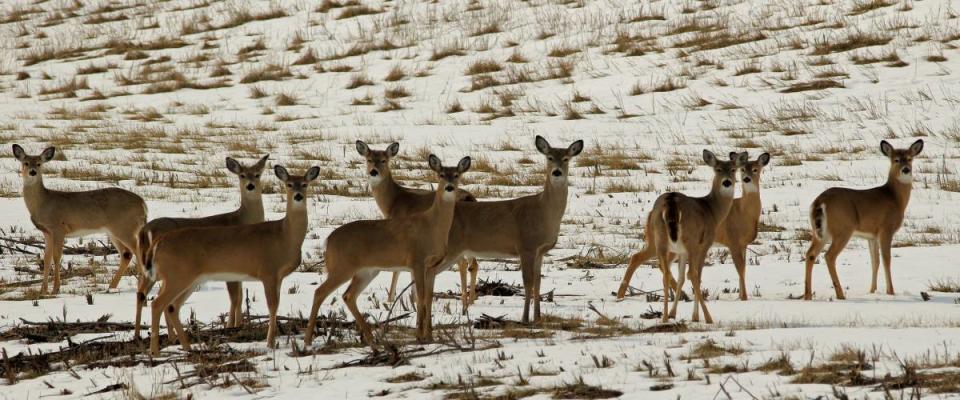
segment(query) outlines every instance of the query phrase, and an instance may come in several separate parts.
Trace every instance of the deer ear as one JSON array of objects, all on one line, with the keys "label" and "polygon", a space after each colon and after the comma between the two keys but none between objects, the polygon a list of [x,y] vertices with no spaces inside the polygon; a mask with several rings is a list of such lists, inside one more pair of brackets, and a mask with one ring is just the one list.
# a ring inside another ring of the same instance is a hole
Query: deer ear
[{"label": "deer ear", "polygon": [[442,164],[440,159],[436,156],[432,154],[430,154],[428,158],[428,164],[431,169],[436,172],[441,172],[442,168]]},{"label": "deer ear", "polygon": [[738,156],[735,161],[735,163],[737,167],[741,167],[745,165],[749,162],[749,157],[747,152],[743,152],[738,155]]},{"label": "deer ear", "polygon": [[309,168],[305,175],[305,179],[308,181],[312,181],[317,179],[319,176],[320,172],[320,168],[317,166],[311,166],[313,167]]},{"label": "deer ear", "polygon": [[892,155],[893,151],[893,147],[886,140],[882,140],[880,145],[881,153],[886,156],[889,157]]},{"label": "deer ear", "polygon": [[704,151],[703,149],[703,159],[706,164],[707,165],[713,167],[717,164],[717,160],[714,154],[710,151],[705,149]]},{"label": "deer ear", "polygon": [[739,153],[735,152],[730,152],[729,155],[731,161],[735,161],[739,156]]},{"label": "deer ear", "polygon": [[358,152],[360,155],[365,157],[368,153],[369,152],[369,148],[366,143],[360,140],[356,140],[356,148]]},{"label": "deer ear", "polygon": [[271,155],[267,154],[260,159],[255,166],[257,168],[261,170],[265,167],[268,160],[270,156]]},{"label": "deer ear", "polygon": [[275,165],[274,167],[274,171],[277,178],[285,182],[289,178],[289,174],[286,168],[280,165]]},{"label": "deer ear", "polygon": [[396,156],[399,152],[399,147],[400,147],[399,143],[395,142],[394,142],[387,148],[387,152],[388,154],[391,158]]},{"label": "deer ear", "polygon": [[584,143],[583,140],[577,140],[570,145],[567,150],[568,156],[573,157],[579,155],[582,151],[584,147]]},{"label": "deer ear", "polygon": [[765,152],[758,157],[758,161],[760,162],[762,166],[767,166],[769,163],[771,158],[770,154]]},{"label": "deer ear", "polygon": [[457,167],[459,173],[463,173],[469,170],[471,166],[471,159],[468,155],[467,157],[463,157],[459,162]]},{"label": "deer ear", "polygon": [[230,157],[226,157],[225,161],[226,167],[229,171],[235,174],[239,174],[242,172],[241,167],[241,165],[234,159]]},{"label": "deer ear", "polygon": [[539,152],[545,155],[549,155],[550,146],[546,139],[539,135],[537,135],[535,139],[535,146]]},{"label": "deer ear", "polygon": [[919,139],[913,143],[910,147],[909,149],[912,155],[915,156],[919,154],[923,149],[924,145],[923,139]]},{"label": "deer ear", "polygon": [[43,162],[47,162],[54,159],[56,152],[56,151],[54,147],[49,147],[45,149],[44,149],[40,156]]},{"label": "deer ear", "polygon": [[23,161],[26,156],[26,154],[23,148],[18,144],[13,144],[12,146],[12,150],[14,155],[17,160],[22,161]]}]

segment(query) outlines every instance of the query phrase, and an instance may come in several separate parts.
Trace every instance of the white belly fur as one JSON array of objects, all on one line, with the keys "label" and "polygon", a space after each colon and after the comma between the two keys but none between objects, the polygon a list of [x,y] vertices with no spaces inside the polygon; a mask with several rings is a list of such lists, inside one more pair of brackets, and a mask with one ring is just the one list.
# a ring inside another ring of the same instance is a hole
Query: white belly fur
[{"label": "white belly fur", "polygon": [[109,233],[106,229],[100,228],[102,229],[96,229],[76,230],[66,235],[68,237],[79,237],[97,234],[107,234]]},{"label": "white belly fur", "polygon": [[221,273],[206,274],[201,277],[202,282],[213,281],[235,282],[252,281],[258,281],[260,280],[246,274],[239,273],[219,272]]},{"label": "white belly fur", "polygon": [[870,240],[872,240],[876,238],[876,236],[872,234],[858,231],[854,231],[853,236],[855,237],[862,238]]}]

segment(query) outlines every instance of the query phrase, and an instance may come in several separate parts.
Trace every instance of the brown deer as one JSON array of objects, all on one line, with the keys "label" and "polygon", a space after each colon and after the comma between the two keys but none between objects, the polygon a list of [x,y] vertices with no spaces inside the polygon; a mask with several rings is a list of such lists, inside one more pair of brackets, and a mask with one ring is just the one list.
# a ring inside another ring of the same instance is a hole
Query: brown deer
[{"label": "brown deer", "polygon": [[437,273],[448,268],[461,257],[508,257],[519,258],[525,294],[522,322],[529,322],[530,306],[532,301],[534,321],[540,321],[540,285],[542,257],[556,245],[562,220],[566,206],[569,181],[569,164],[572,158],[580,154],[585,144],[581,139],[564,148],[554,148],[542,137],[538,135],[535,140],[536,149],[546,157],[545,180],[543,192],[510,200],[496,201],[464,202],[457,203],[444,261],[432,273]]},{"label": "brown deer", "polygon": [[468,156],[461,159],[456,167],[443,167],[439,158],[431,154],[428,159],[430,168],[437,174],[438,184],[433,203],[429,208],[422,212],[400,217],[380,220],[363,220],[351,222],[334,230],[327,238],[325,253],[327,278],[315,291],[310,317],[304,340],[307,345],[311,343],[320,306],[329,294],[349,280],[350,284],[343,296],[344,301],[355,319],[363,341],[373,348],[374,344],[371,331],[357,307],[356,301],[359,295],[380,272],[400,269],[412,272],[417,294],[417,339],[426,343],[432,340],[431,319],[432,315],[433,275],[429,273],[430,269],[442,260],[458,196],[456,191],[462,174],[469,170],[472,161]]},{"label": "brown deer", "polygon": [[[357,140],[356,145],[358,153],[366,159],[366,167],[373,196],[378,206],[385,218],[393,218],[411,215],[422,212],[429,208],[433,203],[435,196],[433,191],[409,188],[402,186],[393,179],[390,162],[399,153],[399,143],[394,142],[382,151],[373,150],[363,141]],[[475,258],[468,260],[464,258],[458,261],[461,281],[461,294],[462,310],[465,315],[468,308],[476,298],[476,288],[478,269],[478,264]],[[394,271],[388,293],[388,302],[394,302],[400,271]],[[475,197],[463,189],[457,189],[457,201],[476,201]],[[467,276],[468,270],[470,274],[470,283],[468,287]]]},{"label": "brown deer", "polygon": [[47,294],[49,271],[52,265],[54,270],[52,294],[58,294],[60,289],[60,264],[65,238],[69,236],[80,236],[98,233],[106,233],[120,254],[119,268],[111,280],[109,288],[116,289],[121,278],[125,275],[137,249],[137,233],[146,222],[147,206],[141,197],[129,191],[118,188],[108,188],[77,192],[67,192],[48,189],[44,185],[42,175],[42,165],[54,159],[56,149],[48,146],[39,156],[27,155],[21,145],[13,144],[13,154],[20,163],[20,173],[23,180],[23,197],[34,225],[43,233],[45,241],[43,279],[41,287],[41,294]]},{"label": "brown deer", "polygon": [[[645,231],[646,242],[654,245],[663,277],[663,322],[667,322],[671,315],[675,316],[680,296],[675,295],[673,308],[668,312],[670,290],[676,288],[677,292],[681,289],[686,273],[690,273],[695,301],[692,321],[699,322],[699,309],[703,309],[705,323],[713,323],[701,290],[702,267],[709,249],[713,243],[717,228],[727,216],[733,204],[734,188],[737,169],[743,167],[748,161],[747,153],[731,153],[732,161],[719,161],[710,150],[703,150],[703,161],[715,171],[710,193],[703,197],[692,197],[676,192],[666,193],[657,198],[648,216]],[[669,263],[679,255],[680,280],[674,284]]]},{"label": "brown deer", "polygon": [[[167,217],[153,219],[142,228],[137,236],[141,253],[140,260],[146,259],[145,255],[152,242],[165,233],[185,228],[244,225],[264,222],[265,218],[262,197],[261,174],[270,155],[266,155],[253,165],[247,166],[228,156],[225,160],[227,170],[239,177],[240,203],[239,208],[231,212],[198,218],[175,218]],[[238,327],[242,321],[241,310],[242,282],[226,282],[231,305],[227,327]],[[142,278],[138,287],[134,334],[136,338],[140,337],[139,333],[143,304],[146,300],[146,295],[156,283],[151,280]]]},{"label": "brown deer", "polygon": [[268,347],[274,348],[277,329],[276,317],[282,279],[294,271],[301,262],[301,247],[308,229],[307,186],[320,175],[319,167],[311,167],[304,176],[291,176],[284,167],[278,165],[274,167],[275,175],[286,185],[286,214],[283,219],[247,225],[191,228],[172,231],[154,241],[145,258],[144,269],[148,279],[163,282],[159,293],[151,305],[151,354],[159,355],[159,320],[161,312],[166,312],[184,349],[189,350],[190,344],[179,318],[180,309],[195,287],[205,281],[216,280],[231,282],[250,280],[262,282],[270,316],[267,338]]},{"label": "brown deer", "polygon": [[[748,298],[745,278],[747,246],[755,240],[757,236],[762,206],[760,194],[760,180],[763,169],[770,161],[770,153],[763,153],[754,161],[749,161],[740,169],[742,196],[735,199],[727,216],[717,228],[714,238],[714,244],[727,247],[738,273],[740,288],[739,299],[745,302]],[[652,242],[647,242],[642,250],[634,254],[631,258],[617,295],[618,301],[624,298],[631,279],[636,270],[640,265],[656,255],[657,251]],[[731,160],[735,160],[741,155],[735,152],[730,153]]]},{"label": "brown deer", "polygon": [[870,293],[876,293],[877,279],[881,255],[883,262],[888,295],[894,294],[891,272],[891,250],[893,237],[902,224],[911,193],[913,178],[912,161],[923,150],[924,140],[917,140],[907,149],[895,149],[885,140],[880,143],[881,153],[889,158],[890,164],[887,181],[884,185],[868,189],[830,188],[819,195],[811,205],[810,218],[812,229],[812,241],[805,258],[806,266],[804,300],[812,300],[812,271],[814,262],[827,242],[831,243],[825,258],[837,299],[846,299],[836,270],[836,259],[853,236],[868,239],[873,274]]}]

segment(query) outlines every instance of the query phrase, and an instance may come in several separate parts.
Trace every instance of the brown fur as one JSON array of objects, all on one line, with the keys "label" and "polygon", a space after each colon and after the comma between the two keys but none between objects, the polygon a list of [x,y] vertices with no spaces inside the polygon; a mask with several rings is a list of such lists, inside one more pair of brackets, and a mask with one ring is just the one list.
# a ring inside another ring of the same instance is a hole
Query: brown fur
[{"label": "brown fur", "polygon": [[[261,174],[270,155],[266,155],[252,166],[245,166],[230,157],[226,157],[226,168],[239,178],[240,204],[238,209],[230,212],[198,218],[156,218],[147,223],[140,231],[138,235],[139,246],[141,253],[141,260],[146,259],[145,255],[151,247],[151,241],[156,241],[164,234],[178,229],[204,227],[244,225],[263,222],[265,220],[262,199]],[[226,282],[230,301],[228,327],[238,327],[242,321],[241,308],[242,282]],[[135,337],[140,338],[139,334],[143,303],[156,282],[144,277],[140,282],[138,289],[137,303],[135,317]]]},{"label": "brown fur", "polygon": [[49,147],[37,156],[27,155],[21,146],[13,144],[14,157],[20,162],[20,170],[23,181],[23,196],[33,224],[43,233],[45,241],[42,293],[47,293],[49,271],[52,265],[54,270],[53,294],[58,294],[60,287],[60,264],[65,238],[70,235],[89,231],[106,231],[120,255],[119,268],[110,283],[110,289],[115,289],[138,250],[137,233],[146,222],[147,211],[146,204],[140,196],[119,188],[109,188],[77,192],[67,192],[48,189],[44,186],[41,166],[54,158],[55,148]]},{"label": "brown fur", "polygon": [[312,341],[320,306],[327,296],[348,281],[352,282],[342,297],[354,317],[365,343],[374,347],[372,332],[357,307],[356,301],[358,296],[383,268],[404,268],[412,272],[417,292],[417,339],[426,342],[432,341],[432,312],[433,276],[428,273],[443,257],[456,203],[456,194],[451,192],[456,190],[462,173],[469,169],[470,157],[464,157],[456,167],[443,167],[436,156],[430,155],[430,167],[437,173],[438,184],[434,202],[426,211],[410,215],[380,220],[363,220],[351,222],[334,230],[327,238],[325,254],[327,278],[315,291],[309,322],[305,336],[305,342],[308,346]]},{"label": "brown fur", "polygon": [[159,294],[152,304],[151,315],[151,354],[159,354],[159,318],[161,313],[166,311],[184,349],[189,350],[190,346],[188,338],[179,321],[179,311],[195,286],[206,279],[219,279],[217,275],[242,275],[262,282],[270,314],[267,342],[274,349],[277,330],[276,318],[282,279],[294,271],[301,261],[301,247],[308,229],[307,202],[307,188],[309,183],[317,178],[320,172],[318,167],[311,167],[305,176],[290,176],[282,166],[275,166],[275,174],[286,184],[287,194],[286,216],[280,220],[244,225],[179,229],[168,233],[157,240],[147,255],[144,269],[149,278],[163,282]]},{"label": "brown fur", "polygon": [[[826,254],[826,262],[834,287],[837,299],[846,299],[836,271],[836,260],[855,232],[862,234],[869,242],[873,274],[870,293],[875,293],[881,256],[883,261],[888,295],[894,294],[891,272],[891,252],[893,237],[902,224],[912,189],[912,161],[923,150],[923,140],[917,140],[907,149],[895,149],[885,141],[881,141],[881,152],[889,158],[890,164],[887,182],[883,185],[868,189],[830,188],[817,197],[811,205],[811,221],[813,238],[806,254],[804,300],[812,300],[812,268],[817,256],[829,241],[830,246]],[[909,182],[900,181],[901,177],[910,178]]]}]

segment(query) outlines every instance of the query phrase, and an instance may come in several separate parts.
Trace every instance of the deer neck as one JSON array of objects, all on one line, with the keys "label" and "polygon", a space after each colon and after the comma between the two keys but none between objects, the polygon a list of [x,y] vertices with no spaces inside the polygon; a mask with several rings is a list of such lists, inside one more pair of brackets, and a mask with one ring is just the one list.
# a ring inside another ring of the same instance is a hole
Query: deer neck
[{"label": "deer neck", "polygon": [[389,215],[395,201],[401,191],[401,187],[392,177],[391,172],[384,170],[379,178],[371,178],[370,183],[373,196],[378,207],[385,216]]},{"label": "deer neck", "polygon": [[912,180],[906,181],[902,181],[895,168],[892,168],[889,173],[887,181],[885,185],[893,194],[901,210],[904,210],[909,202],[912,190]]},{"label": "deer neck", "polygon": [[300,249],[308,229],[307,198],[300,202],[295,202],[292,195],[288,194],[287,201],[286,214],[282,222],[282,226],[284,241],[292,248]]},{"label": "deer neck", "polygon": [[439,241],[445,246],[453,220],[457,195],[456,191],[452,192],[447,192],[443,189],[444,185],[438,183],[438,187],[433,204],[428,212],[430,219],[430,224],[434,231],[434,238]]},{"label": "deer neck", "polygon": [[715,181],[709,194],[704,199],[711,212],[715,217],[715,221],[721,221],[728,215],[734,201],[732,189],[723,188],[719,181]]},{"label": "deer neck", "polygon": [[38,173],[35,177],[29,178],[24,178],[22,190],[22,194],[27,207],[31,214],[41,206],[47,194],[47,190],[44,185],[42,175]]},{"label": "deer neck", "polygon": [[259,186],[253,191],[247,191],[245,188],[241,187],[241,191],[239,213],[245,224],[246,223],[253,223],[265,221],[265,214],[262,199],[262,192]]},{"label": "deer neck", "polygon": [[759,188],[759,182],[757,182],[757,186],[755,186],[754,190],[748,191],[744,191],[739,201],[738,205],[741,211],[753,216],[759,216],[762,206]]},{"label": "deer neck", "polygon": [[553,180],[548,172],[544,189],[541,195],[541,198],[544,209],[552,219],[557,219],[562,218],[566,207],[568,192],[568,181],[566,176],[561,180]]}]

